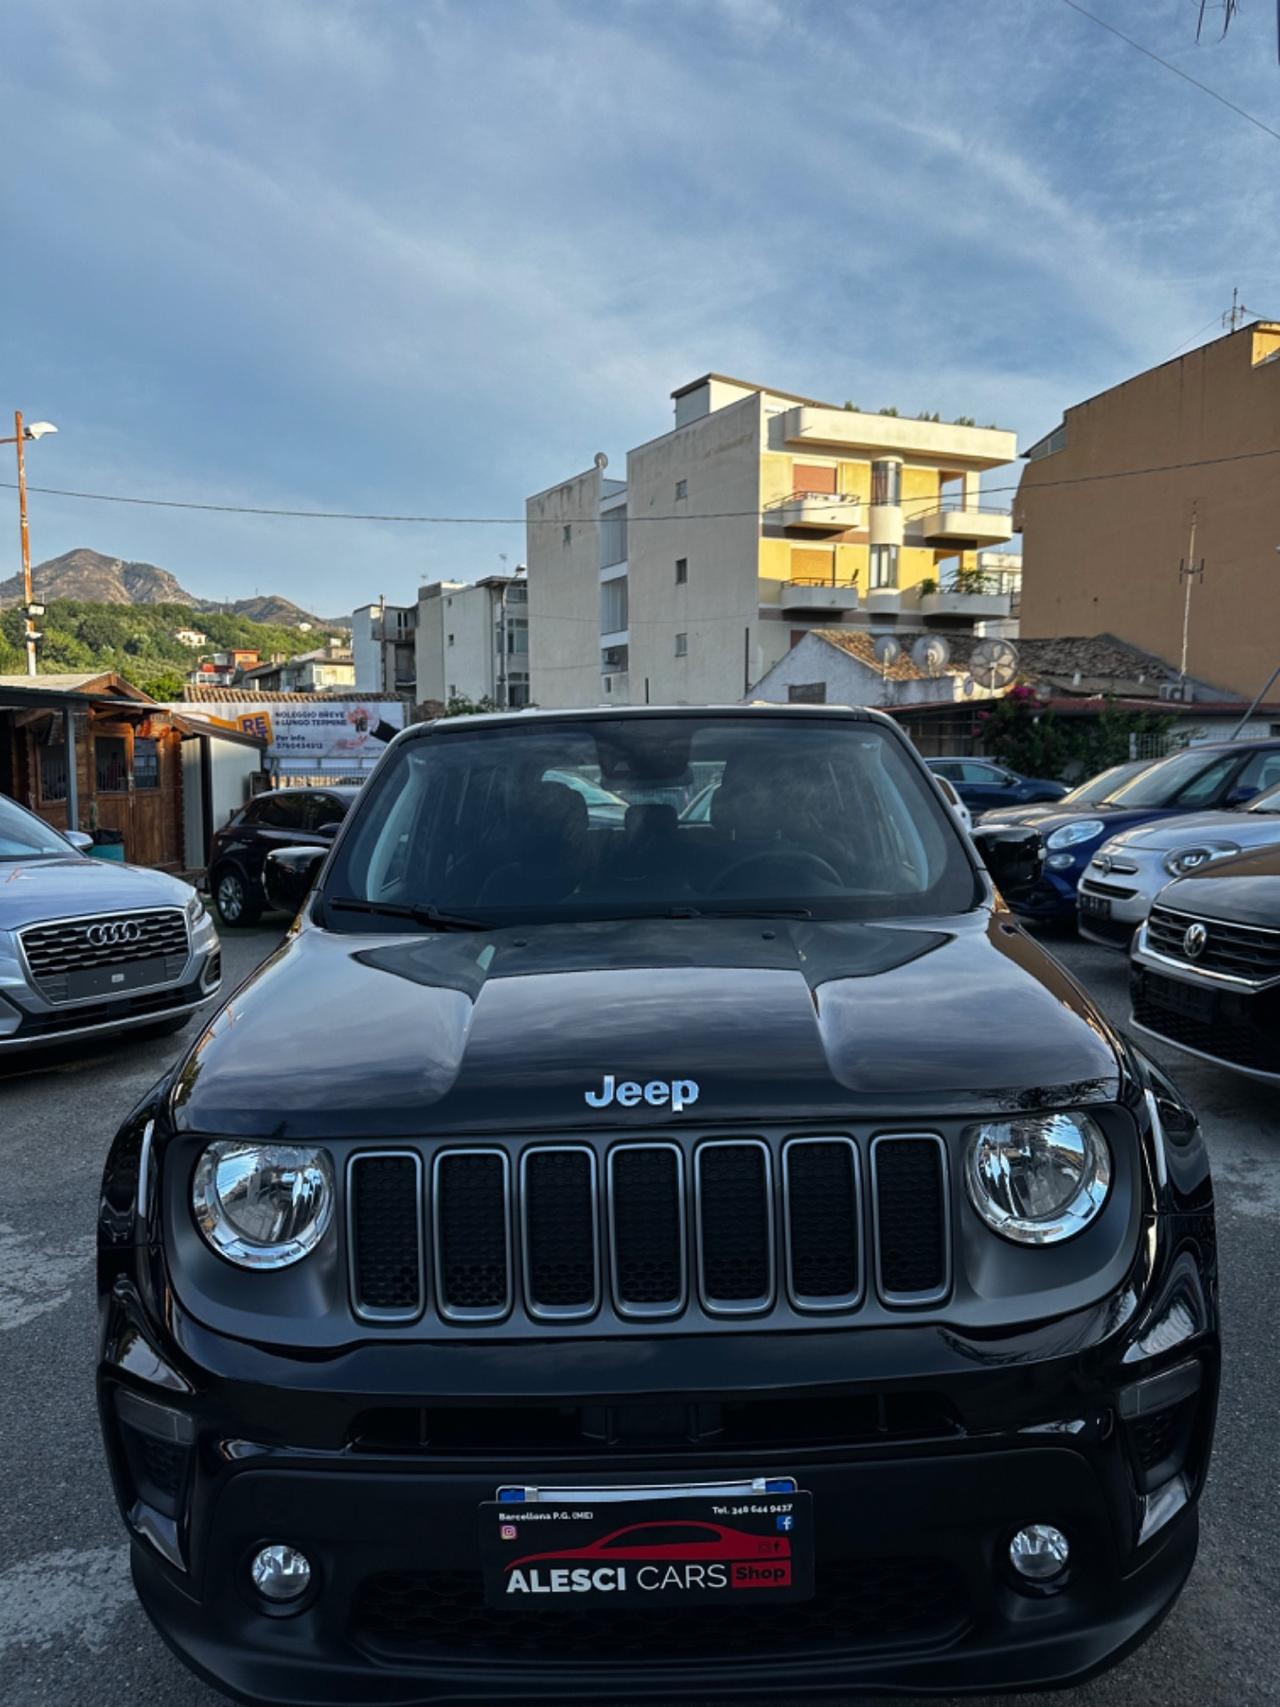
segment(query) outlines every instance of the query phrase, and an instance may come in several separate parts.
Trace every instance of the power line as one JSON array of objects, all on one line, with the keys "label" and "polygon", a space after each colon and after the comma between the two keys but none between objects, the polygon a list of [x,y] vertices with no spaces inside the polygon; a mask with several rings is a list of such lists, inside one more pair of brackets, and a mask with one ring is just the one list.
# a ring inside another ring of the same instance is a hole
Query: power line
[{"label": "power line", "polygon": [[[95,493],[28,485],[28,492],[89,501],[200,512],[297,519],[447,526],[556,526],[597,524],[601,519],[600,515],[540,517],[514,516],[450,516],[297,510],[180,500],[162,500],[128,495]],[[1280,445],[1263,450],[1034,482],[1036,490],[1147,476],[1253,460],[1280,455]],[[768,509],[652,515],[628,515],[628,528],[644,523],[665,523],[769,517]],[[896,507],[906,510],[918,505],[921,513],[954,506],[941,505],[936,495],[916,498]],[[1020,482],[985,487],[978,495],[978,509],[986,496],[1019,491]],[[813,493],[814,497],[849,503],[870,503],[864,498]],[[15,489],[15,482],[0,480],[0,489]]]},{"label": "power line", "polygon": [[1137,41],[1106,20],[1091,12],[1077,0],[1063,0],[1063,3],[1202,92],[1208,95],[1276,140],[1280,142],[1280,131],[1276,130],[1223,95]]}]

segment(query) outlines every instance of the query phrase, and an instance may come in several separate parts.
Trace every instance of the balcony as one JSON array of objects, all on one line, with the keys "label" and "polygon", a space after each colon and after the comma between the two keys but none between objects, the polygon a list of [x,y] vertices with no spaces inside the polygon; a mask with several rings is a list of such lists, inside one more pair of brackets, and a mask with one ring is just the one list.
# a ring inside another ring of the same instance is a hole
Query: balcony
[{"label": "balcony", "polygon": [[783,610],[792,614],[833,615],[857,609],[859,597],[856,585],[849,583],[838,584],[802,578],[781,584],[778,603]]},{"label": "balcony", "polygon": [[1010,594],[987,589],[980,587],[973,588],[947,587],[919,596],[920,616],[937,620],[968,623],[1005,618],[1010,614]]},{"label": "balcony", "polygon": [[800,528],[827,532],[858,528],[863,525],[861,500],[855,495],[798,491],[771,502],[765,509],[765,520],[781,528]]},{"label": "balcony", "polygon": [[979,468],[992,468],[1017,460],[1016,434],[993,427],[974,427],[801,404],[780,414],[770,431],[779,434],[778,449],[784,444],[820,445],[880,452],[912,454]]},{"label": "balcony", "polygon": [[916,523],[923,538],[930,543],[961,549],[972,549],[997,545],[1009,541],[1014,531],[1010,513],[1004,510],[940,506],[917,517]]}]

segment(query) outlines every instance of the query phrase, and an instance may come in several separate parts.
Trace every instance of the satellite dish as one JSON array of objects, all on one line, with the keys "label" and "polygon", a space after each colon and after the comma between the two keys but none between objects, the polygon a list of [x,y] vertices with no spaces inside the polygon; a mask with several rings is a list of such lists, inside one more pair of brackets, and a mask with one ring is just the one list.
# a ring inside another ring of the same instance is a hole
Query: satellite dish
[{"label": "satellite dish", "polygon": [[940,676],[950,659],[950,647],[941,635],[923,634],[916,639],[912,646],[910,656],[915,666],[931,678]]},{"label": "satellite dish", "polygon": [[1016,647],[1006,639],[982,639],[974,648],[970,658],[970,671],[974,680],[991,691],[1007,686],[1013,680],[1018,668],[1018,653]]},{"label": "satellite dish", "polygon": [[593,461],[596,468],[601,471],[607,468],[609,460],[607,454],[602,451],[598,451],[594,456]]},{"label": "satellite dish", "polygon": [[897,639],[889,635],[885,635],[878,638],[874,643],[873,649],[874,655],[883,670],[887,670],[897,661],[901,654],[901,646]]}]

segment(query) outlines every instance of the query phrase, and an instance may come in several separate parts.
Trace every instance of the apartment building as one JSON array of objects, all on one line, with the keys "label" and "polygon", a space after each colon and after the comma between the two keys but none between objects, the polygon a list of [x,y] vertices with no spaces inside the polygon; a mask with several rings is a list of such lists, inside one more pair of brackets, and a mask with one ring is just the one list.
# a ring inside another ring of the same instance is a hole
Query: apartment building
[{"label": "apartment building", "polygon": [[353,612],[353,646],[357,687],[361,692],[394,691],[420,705],[446,705],[450,700],[491,701],[499,707],[520,707],[530,701],[527,586],[523,573],[485,577],[474,583],[441,580],[421,588],[415,605],[395,606],[382,602]]},{"label": "apartment building", "polygon": [[592,468],[526,500],[532,696],[541,705],[737,701],[810,629],[912,632],[1007,618],[1009,595],[986,590],[978,575],[977,553],[1011,538],[1010,517],[981,499],[981,473],[1014,460],[1015,435],[998,429],[864,413],[709,373],[674,392],[674,429],[628,452],[625,480],[607,477],[603,453]]},{"label": "apartment building", "polygon": [[319,693],[354,687],[356,675],[352,653],[343,639],[331,638],[323,648],[291,657],[275,656],[270,661],[245,669],[236,681],[257,691]]},{"label": "apartment building", "polygon": [[1024,636],[1109,632],[1247,699],[1262,690],[1280,658],[1280,323],[1261,322],[1243,327],[1068,409],[1059,425],[1029,449],[1013,512],[1023,536],[1021,627]]}]

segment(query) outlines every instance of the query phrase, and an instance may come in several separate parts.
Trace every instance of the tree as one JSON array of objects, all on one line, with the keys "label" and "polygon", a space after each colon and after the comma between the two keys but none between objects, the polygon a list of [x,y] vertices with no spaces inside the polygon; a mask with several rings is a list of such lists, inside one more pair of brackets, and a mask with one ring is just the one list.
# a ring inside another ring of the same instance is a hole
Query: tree
[{"label": "tree", "polygon": [[494,712],[500,709],[496,702],[488,695],[476,701],[471,700],[456,694],[447,701],[443,714],[446,717],[481,714]]},{"label": "tree", "polygon": [[1174,719],[1154,713],[1120,711],[1109,702],[1097,716],[1062,717],[1046,706],[1029,684],[1021,683],[977,713],[977,722],[984,750],[1012,770],[1039,778],[1063,778],[1068,772],[1085,778],[1130,758],[1132,737],[1165,734]]}]

